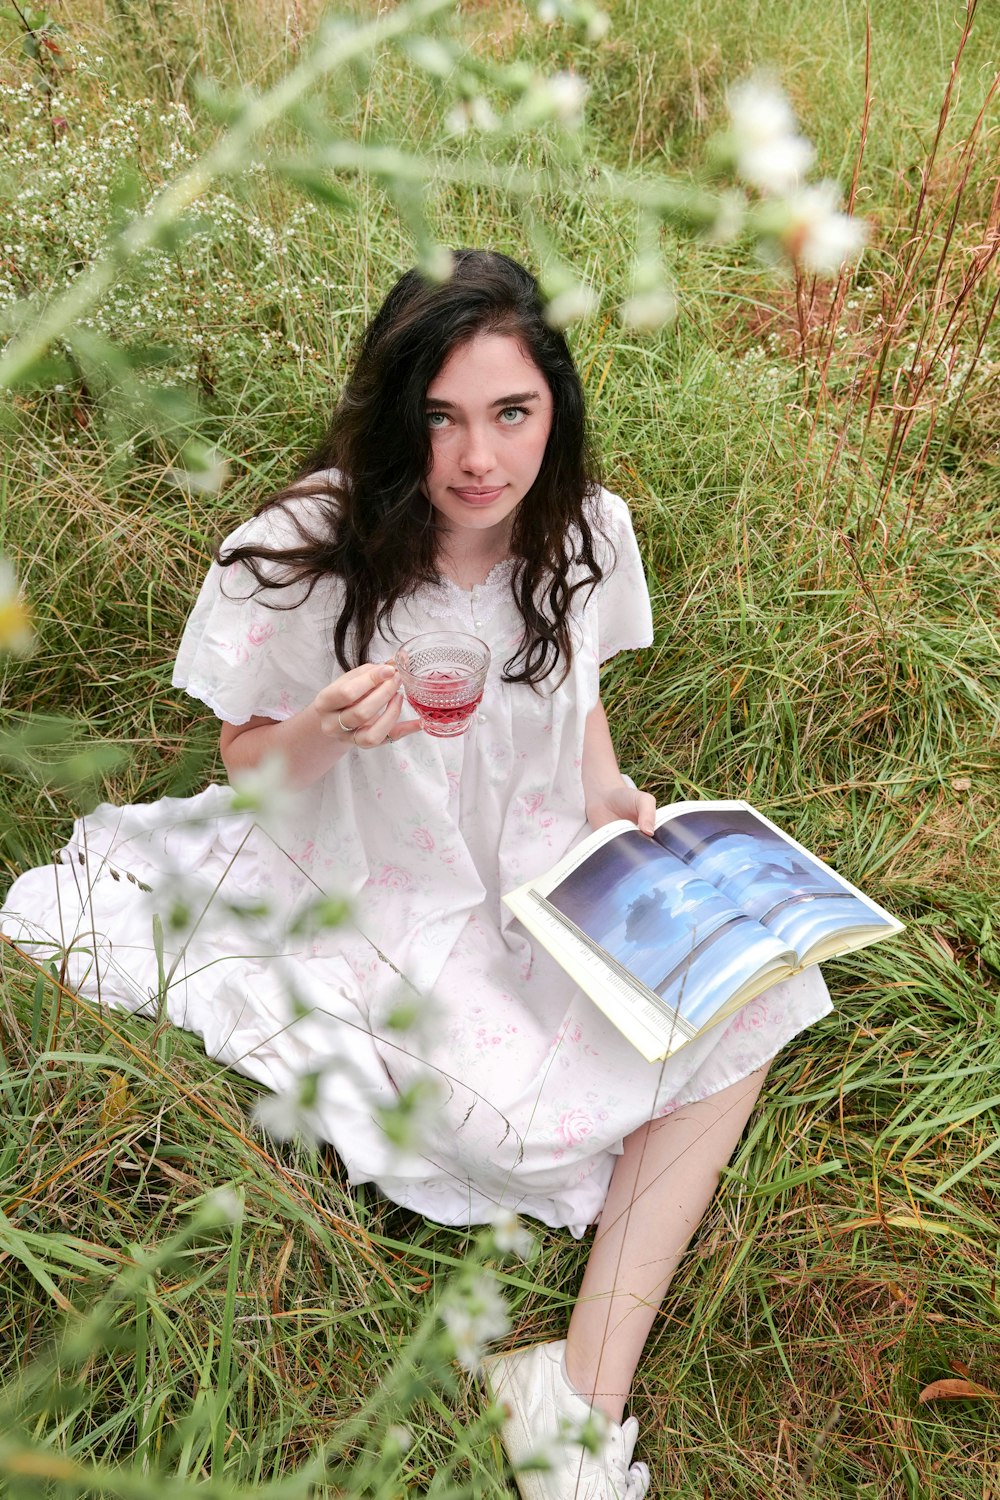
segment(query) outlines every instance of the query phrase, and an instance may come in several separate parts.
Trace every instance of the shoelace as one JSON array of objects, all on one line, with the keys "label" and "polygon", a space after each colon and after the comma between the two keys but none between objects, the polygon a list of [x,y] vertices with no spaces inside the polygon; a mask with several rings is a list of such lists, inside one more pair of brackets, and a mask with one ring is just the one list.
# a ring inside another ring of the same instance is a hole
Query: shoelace
[{"label": "shoelace", "polygon": [[646,1494],[650,1484],[650,1473],[648,1467],[643,1463],[634,1463],[628,1471],[628,1479],[625,1491],[625,1500],[642,1500]]},{"label": "shoelace", "polygon": [[615,1492],[624,1500],[643,1500],[650,1485],[650,1473],[646,1464],[641,1462],[630,1463],[638,1434],[638,1424],[630,1418],[622,1427],[623,1445],[620,1449],[617,1442],[613,1439],[606,1454],[607,1475]]}]

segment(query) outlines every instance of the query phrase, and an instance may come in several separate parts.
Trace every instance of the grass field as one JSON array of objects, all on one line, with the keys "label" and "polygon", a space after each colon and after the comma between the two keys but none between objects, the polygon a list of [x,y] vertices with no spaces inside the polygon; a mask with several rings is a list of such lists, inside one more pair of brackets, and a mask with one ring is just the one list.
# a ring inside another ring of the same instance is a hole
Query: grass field
[{"label": "grass field", "polygon": [[[1000,853],[997,269],[1000,258],[994,10],[953,4],[880,0],[844,1],[613,3],[608,37],[592,43],[509,2],[470,0],[440,24],[478,59],[577,69],[590,81],[579,192],[539,191],[528,212],[498,182],[455,182],[468,143],[445,132],[446,91],[394,46],[330,83],[321,99],[329,130],[354,143],[402,142],[442,169],[422,197],[434,237],[537,259],[539,225],[604,294],[601,310],[572,331],[609,487],[630,498],[648,566],[658,629],[654,648],[608,669],[605,698],[624,767],[659,797],[746,796],[909,924],[902,940],[829,968],[837,1012],[786,1051],[658,1321],[632,1401],[657,1497],[813,1500],[1000,1500],[1000,1310],[997,1291],[1000,1190]],[[191,1036],[87,1006],[3,946],[0,975],[0,1492],[16,1497],[289,1494],[505,1494],[500,1448],[477,1389],[444,1360],[432,1308],[456,1265],[491,1252],[470,1232],[440,1230],[345,1182],[333,1153],[274,1147],[248,1123],[256,1088],[206,1059]],[[207,226],[125,268],[68,352],[13,393],[0,434],[0,545],[23,578],[39,639],[32,656],[0,665],[4,720],[0,862],[5,877],[52,857],[81,808],[189,792],[218,772],[212,717],[169,686],[183,619],[216,540],[294,469],[322,428],[363,321],[414,253],[412,212],[375,176],[344,177],[354,207],[334,211],[258,165],[214,183],[199,205]],[[195,78],[262,90],[305,56],[320,12],[311,0],[53,1],[26,56],[17,18],[0,21],[3,145],[0,301],[58,289],[101,251],[113,224],[207,149],[223,129]],[[750,246],[660,236],[681,306],[673,327],[640,337],[615,321],[637,235],[634,210],[599,191],[605,167],[638,182],[696,176],[730,81],[768,65],[784,82],[824,172],[851,184],[871,238],[856,270],[834,287],[762,265]],[[536,1259],[499,1265],[519,1341],[561,1334],[587,1247],[543,1230]],[[193,431],[225,455],[230,478],[219,493],[178,489],[168,472]],[[561,149],[545,129],[491,147],[497,170],[547,166]],[[243,1218],[216,1223],[203,1195],[232,1185]],[[121,381],[109,379],[100,339],[133,351]],[[276,154],[299,144],[307,127],[295,118],[268,137]],[[12,751],[28,720],[42,726],[27,758]],[[148,393],[154,377],[187,391],[172,404]]]}]

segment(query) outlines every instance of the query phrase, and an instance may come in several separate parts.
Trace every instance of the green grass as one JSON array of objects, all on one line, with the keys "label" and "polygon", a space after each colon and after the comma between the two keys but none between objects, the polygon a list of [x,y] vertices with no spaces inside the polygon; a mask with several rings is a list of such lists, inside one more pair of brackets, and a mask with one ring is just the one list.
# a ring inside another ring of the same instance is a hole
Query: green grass
[{"label": "green grass", "polygon": [[[997,1292],[1000,1079],[997,736],[996,345],[988,279],[962,302],[962,279],[988,237],[997,113],[988,114],[957,209],[962,143],[986,94],[993,38],[986,6],[976,18],[929,183],[926,250],[914,260],[907,235],[965,10],[884,0],[872,5],[872,117],[857,193],[874,238],[824,335],[829,297],[762,268],[746,249],[662,240],[682,295],[676,328],[639,339],[602,314],[572,333],[611,487],[632,501],[654,592],[656,645],[609,668],[605,695],[624,766],[660,797],[745,795],[909,923],[902,941],[829,968],[837,1012],[786,1051],[658,1321],[633,1397],[656,1495],[811,1500],[996,1500],[997,1401],[919,1402],[924,1387],[949,1375],[1000,1390]],[[0,1494],[147,1494],[145,1471],[231,1488],[286,1483],[305,1495],[317,1451],[334,1466],[318,1491],[505,1493],[500,1452],[477,1390],[443,1365],[427,1315],[475,1236],[436,1228],[347,1183],[332,1153],[274,1149],[248,1125],[255,1087],[205,1059],[193,1037],[83,1005],[4,946],[0,953]],[[53,748],[3,766],[0,862],[7,873],[51,857],[81,807],[193,790],[217,770],[214,720],[169,686],[178,633],[215,540],[293,469],[320,430],[362,323],[414,251],[384,188],[358,179],[354,215],[330,215],[262,172],[212,190],[205,206],[216,231],[156,254],[104,303],[98,327],[132,346],[156,343],[202,405],[171,431],[80,366],[50,389],[17,392],[13,424],[0,429],[0,542],[26,580],[40,639],[32,658],[3,667],[2,704],[14,728],[29,714],[69,720],[75,745],[122,746],[127,754],[97,782],[53,785]],[[0,59],[0,82],[35,81],[27,103],[11,104],[6,199],[16,251],[2,274],[50,289],[99,247],[114,210],[103,187],[124,155],[151,190],[219,132],[192,91],[196,70],[263,88],[295,60],[317,8],[83,1],[51,10],[67,29],[58,148],[35,76],[12,44]],[[633,173],[695,172],[727,81],[762,63],[779,69],[825,170],[848,181],[857,153],[864,92],[864,7],[677,2],[673,7],[614,4],[610,37],[593,47],[536,26],[518,5],[468,4],[453,29],[483,55],[580,68],[590,79],[588,158]],[[436,89],[390,51],[323,102],[356,138],[398,138],[452,163],[462,148],[442,136]],[[617,298],[627,291],[634,216],[593,193],[537,202],[566,256]],[[518,1338],[561,1333],[587,1248],[545,1230],[536,1261],[501,1267]],[[438,238],[535,256],[520,205],[496,187],[435,188],[426,207]],[[221,496],[185,496],[165,476],[181,429],[194,422],[229,455],[232,480]],[[244,1197],[243,1223],[185,1237],[192,1204],[229,1183]],[[108,1336],[99,1352],[65,1350],[59,1375],[44,1361],[94,1306]],[[536,166],[556,149],[546,138],[494,147],[498,160]],[[944,353],[924,371],[914,345],[944,336]],[[401,1453],[385,1432],[403,1419],[415,1441]],[[64,1464],[106,1466],[87,1482]],[[402,1353],[424,1339],[422,1364]]]}]

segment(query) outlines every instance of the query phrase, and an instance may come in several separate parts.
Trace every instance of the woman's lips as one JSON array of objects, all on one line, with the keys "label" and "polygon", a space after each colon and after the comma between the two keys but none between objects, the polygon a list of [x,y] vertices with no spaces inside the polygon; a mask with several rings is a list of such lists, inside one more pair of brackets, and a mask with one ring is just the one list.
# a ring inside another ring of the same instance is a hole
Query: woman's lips
[{"label": "woman's lips", "polygon": [[503,492],[505,486],[500,486],[487,489],[465,488],[453,487],[453,492],[464,502],[471,505],[485,506],[494,502]]}]

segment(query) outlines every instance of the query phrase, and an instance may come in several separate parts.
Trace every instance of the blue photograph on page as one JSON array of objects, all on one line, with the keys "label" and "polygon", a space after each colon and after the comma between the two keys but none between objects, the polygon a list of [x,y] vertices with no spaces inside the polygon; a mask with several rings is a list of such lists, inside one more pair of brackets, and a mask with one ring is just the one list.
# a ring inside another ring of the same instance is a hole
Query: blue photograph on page
[{"label": "blue photograph on page", "polygon": [[684,865],[690,877],[706,879],[726,898],[762,924],[800,957],[839,932],[867,929],[887,933],[894,931],[894,924],[874,910],[829,868],[800,848],[748,808],[691,810],[665,822],[653,835],[658,845]]},{"label": "blue photograph on page", "polygon": [[706,1023],[718,1008],[721,997],[734,992],[768,965],[788,962],[787,945],[739,909],[678,855],[635,830],[628,830],[597,849],[547,894],[547,902],[696,1029]]}]

